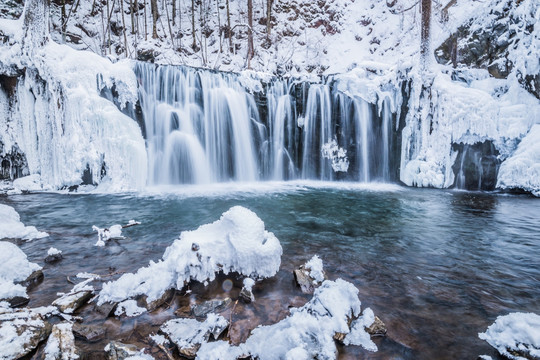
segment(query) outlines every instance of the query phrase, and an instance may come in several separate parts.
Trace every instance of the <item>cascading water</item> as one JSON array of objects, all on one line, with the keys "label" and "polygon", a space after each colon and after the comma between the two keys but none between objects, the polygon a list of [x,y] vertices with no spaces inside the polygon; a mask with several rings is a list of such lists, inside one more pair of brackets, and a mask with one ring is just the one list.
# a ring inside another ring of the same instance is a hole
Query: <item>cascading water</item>
[{"label": "cascading water", "polygon": [[[149,183],[153,185],[193,183],[199,184],[228,181],[289,180],[298,179],[368,181],[391,181],[390,146],[395,133],[392,129],[393,120],[390,101],[384,99],[380,108],[359,97],[351,97],[337,90],[331,79],[320,83],[302,83],[296,80],[274,79],[266,85],[264,93],[258,94],[263,101],[257,105],[254,95],[241,85],[241,79],[235,74],[219,73],[186,67],[160,66],[138,62],[135,69],[139,80],[139,92],[147,139],[149,166]],[[332,141],[346,158],[348,167],[335,167],[336,162],[321,153]]]}]

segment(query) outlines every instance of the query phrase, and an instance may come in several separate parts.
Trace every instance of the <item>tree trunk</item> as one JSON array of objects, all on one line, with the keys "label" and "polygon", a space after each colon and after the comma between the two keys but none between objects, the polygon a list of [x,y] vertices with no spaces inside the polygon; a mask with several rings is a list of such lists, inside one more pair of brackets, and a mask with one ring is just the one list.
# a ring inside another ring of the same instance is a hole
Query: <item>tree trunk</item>
[{"label": "tree trunk", "polygon": [[270,37],[271,29],[271,18],[272,10],[271,12],[272,6],[272,0],[267,0],[267,16],[266,27],[267,39],[271,38]]},{"label": "tree trunk", "polygon": [[[126,58],[129,57],[128,44],[127,40],[126,27],[125,17],[124,10],[123,6],[124,0],[120,0],[120,8],[122,16],[123,35],[124,39],[125,51],[125,56]],[[132,26],[133,24],[133,15],[132,17]]]},{"label": "tree trunk", "polygon": [[227,19],[227,29],[228,33],[227,35],[229,39],[229,50],[231,54],[233,52],[232,35],[231,21],[230,17],[230,13],[229,0],[226,0]]},{"label": "tree trunk", "polygon": [[153,32],[152,36],[155,40],[156,39],[158,38],[157,29],[157,22],[159,18],[159,14],[158,9],[157,0],[150,0],[151,4],[151,8],[153,23]]},{"label": "tree trunk", "polygon": [[22,41],[22,50],[27,54],[32,54],[36,48],[43,46],[47,42],[49,33],[48,25],[49,21],[49,7],[48,0],[26,0],[25,3],[24,12],[22,16],[23,20],[23,29],[24,37]]},{"label": "tree trunk", "polygon": [[129,0],[130,17],[131,21],[131,34],[134,34],[135,32],[135,16],[134,9],[133,0]]},{"label": "tree trunk", "polygon": [[144,23],[145,37],[145,41],[147,41],[147,33],[148,35],[147,28],[147,2],[148,1],[144,0]]},{"label": "tree trunk", "polygon": [[172,0],[172,25],[175,26],[176,24],[176,0]]},{"label": "tree trunk", "polygon": [[250,63],[254,55],[253,29],[253,5],[252,0],[247,0],[248,14],[248,27],[249,25],[248,34],[248,69],[250,69],[251,68]]},{"label": "tree trunk", "polygon": [[430,54],[430,42],[431,10],[431,0],[421,0],[421,45],[420,50],[421,60],[421,64],[424,69],[428,67]]},{"label": "tree trunk", "polygon": [[192,23],[192,48],[195,49],[196,49],[197,45],[196,46],[196,41],[195,22],[195,0],[192,0],[191,3]]},{"label": "tree trunk", "polygon": [[65,43],[66,41],[66,36],[67,20],[66,11],[65,0],[62,0],[61,15],[61,24],[62,42]]}]

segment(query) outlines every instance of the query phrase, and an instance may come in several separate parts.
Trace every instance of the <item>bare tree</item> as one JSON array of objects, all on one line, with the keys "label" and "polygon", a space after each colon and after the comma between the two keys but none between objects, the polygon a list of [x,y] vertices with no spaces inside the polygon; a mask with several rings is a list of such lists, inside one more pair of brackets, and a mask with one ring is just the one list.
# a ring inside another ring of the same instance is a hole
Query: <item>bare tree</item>
[{"label": "bare tree", "polygon": [[227,21],[227,35],[229,39],[229,50],[231,53],[233,52],[232,35],[231,20],[230,15],[230,11],[229,0],[226,0]]},{"label": "bare tree", "polygon": [[252,28],[253,30],[253,5],[252,0],[247,0],[248,14],[248,27],[249,25],[248,34],[248,69],[251,68],[251,59],[253,58],[254,54],[254,50],[253,33]]},{"label": "bare tree", "polygon": [[191,11],[192,35],[192,48],[195,49],[197,48],[196,41],[195,21],[195,0],[191,0]]},{"label": "bare tree", "polygon": [[26,0],[23,15],[23,29],[24,37],[22,41],[22,48],[25,53],[30,54],[34,51],[35,48],[43,46],[47,42],[49,33],[48,25],[49,21],[49,5],[48,0]]},{"label": "bare tree", "polygon": [[158,9],[157,0],[150,0],[151,4],[151,8],[153,23],[152,36],[155,40],[156,39],[158,38],[157,27],[157,23],[159,18],[159,14]]},{"label": "bare tree", "polygon": [[432,0],[421,0],[421,41],[420,50],[422,66],[424,69],[428,66],[430,53],[430,42],[431,10]]},{"label": "bare tree", "polygon": [[[126,25],[125,21],[124,8],[123,6],[124,0],[120,0],[120,6],[122,23],[123,29],[122,28],[123,33],[125,48],[125,54],[126,58],[129,57],[128,45],[126,31]],[[133,26],[133,22],[132,20],[132,24]]]},{"label": "bare tree", "polygon": [[271,0],[266,0],[267,10],[266,29],[267,39],[271,38],[270,37],[271,29],[271,23],[272,5],[273,1]]}]

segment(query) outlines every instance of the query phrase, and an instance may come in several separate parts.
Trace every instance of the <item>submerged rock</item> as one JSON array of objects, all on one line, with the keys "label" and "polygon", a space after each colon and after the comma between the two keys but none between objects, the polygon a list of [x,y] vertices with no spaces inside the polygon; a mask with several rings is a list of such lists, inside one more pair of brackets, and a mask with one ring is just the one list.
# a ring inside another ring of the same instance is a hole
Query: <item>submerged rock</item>
[{"label": "submerged rock", "polygon": [[72,329],[72,324],[67,322],[54,325],[45,347],[46,360],[74,360],[79,358],[79,352],[75,345],[74,337]]},{"label": "submerged rock", "polygon": [[177,319],[171,320],[164,324],[160,329],[177,347],[180,354],[188,358],[194,358],[202,344],[207,342],[211,337],[217,340],[229,325],[228,321],[220,315],[213,314],[209,314],[207,318],[204,322],[200,322],[194,319]]},{"label": "submerged rock", "polygon": [[226,298],[223,300],[212,300],[204,302],[203,303],[194,305],[191,309],[192,314],[196,317],[203,317],[210,313],[214,312],[218,312],[226,309],[232,304],[232,300],[230,298]]},{"label": "submerged rock", "polygon": [[96,342],[101,340],[105,337],[106,331],[105,327],[89,325],[75,324],[73,326],[73,332],[75,336],[88,342]]},{"label": "submerged rock", "polygon": [[126,344],[116,341],[112,341],[104,348],[107,353],[107,360],[123,360],[127,358],[135,355],[139,352],[138,348],[134,345],[130,344]]}]

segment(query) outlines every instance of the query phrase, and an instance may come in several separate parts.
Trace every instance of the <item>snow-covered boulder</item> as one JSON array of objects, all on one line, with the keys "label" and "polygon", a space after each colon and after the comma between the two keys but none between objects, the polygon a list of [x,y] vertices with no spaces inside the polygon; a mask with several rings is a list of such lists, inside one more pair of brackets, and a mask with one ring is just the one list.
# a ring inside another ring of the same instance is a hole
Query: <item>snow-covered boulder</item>
[{"label": "snow-covered boulder", "polygon": [[[316,289],[313,298],[307,304],[300,308],[291,310],[291,315],[278,323],[268,326],[260,326],[252,331],[251,335],[244,344],[233,346],[224,341],[203,343],[197,354],[197,359],[232,359],[251,356],[260,360],[281,359],[337,359],[337,349],[334,339],[335,333],[349,334],[351,331],[350,324],[352,320],[360,315],[361,302],[358,298],[358,290],[350,283],[339,279],[335,281],[324,281],[322,285]],[[364,344],[354,338],[350,343]]]},{"label": "snow-covered boulder", "polygon": [[275,275],[279,269],[281,262],[282,248],[280,243],[273,233],[266,231],[262,220],[253,212],[237,205],[224,213],[219,220],[213,223],[204,225],[193,231],[185,231],[181,233],[180,238],[167,248],[161,260],[157,262],[150,262],[149,266],[140,269],[135,273],[124,274],[117,280],[104,284],[99,296],[98,305],[107,302],[119,302],[140,295],[147,295],[147,302],[157,299],[170,288],[182,289],[185,283],[194,280],[202,282],[215,280],[216,273],[221,272],[225,273],[234,272],[254,278],[266,278]]},{"label": "snow-covered boulder", "polygon": [[88,284],[96,279],[90,278],[74,286],[70,292],[61,295],[61,297],[55,300],[52,304],[57,307],[59,311],[68,314],[72,314],[76,310],[87,302],[91,298],[94,293],[94,288],[92,285]]},{"label": "snow-covered boulder", "polygon": [[40,271],[41,267],[34,263],[29,262],[25,253],[12,243],[0,241],[0,299],[11,299],[17,297],[27,298],[26,288],[18,283],[24,282],[35,272]]},{"label": "snow-covered boulder", "polygon": [[20,221],[20,217],[13,207],[6,205],[0,204],[0,217],[2,220],[0,223],[0,239],[7,238],[30,240],[35,239],[43,238],[48,236],[47,233],[38,231],[34,226],[26,226]]},{"label": "snow-covered boulder", "polygon": [[72,329],[72,324],[68,322],[56,324],[52,327],[52,332],[48,339],[45,349],[45,360],[74,360],[79,358],[78,351],[75,345],[74,335]]},{"label": "snow-covered boulder", "polygon": [[294,270],[294,276],[297,283],[300,287],[302,292],[308,294],[312,294],[315,288],[319,286],[326,278],[326,275],[323,269],[323,264],[321,259],[315,254],[307,263]]},{"label": "snow-covered boulder", "polygon": [[499,316],[493,324],[483,333],[479,333],[479,338],[486,341],[502,355],[507,358],[517,360],[536,359],[540,358],[540,316],[533,313],[511,313],[504,316]]},{"label": "snow-covered boulder", "polygon": [[531,129],[527,135],[523,139],[512,156],[502,163],[499,171],[498,182],[497,186],[504,189],[511,188],[517,188],[529,191],[535,195],[540,197],[540,124],[536,124]]}]

